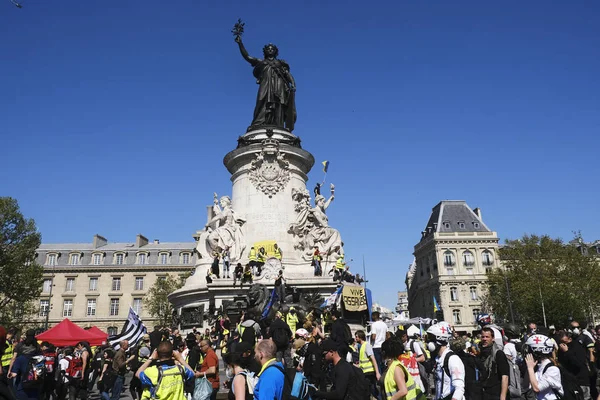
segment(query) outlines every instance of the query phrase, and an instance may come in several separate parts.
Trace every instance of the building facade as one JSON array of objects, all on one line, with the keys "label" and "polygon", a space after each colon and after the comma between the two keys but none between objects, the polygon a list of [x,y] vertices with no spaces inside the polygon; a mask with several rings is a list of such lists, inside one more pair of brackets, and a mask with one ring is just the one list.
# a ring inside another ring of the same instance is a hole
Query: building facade
[{"label": "building facade", "polygon": [[408,302],[408,292],[406,291],[399,291],[398,294],[398,299],[397,304],[395,308],[396,313],[399,315],[400,319],[409,319],[410,317]]},{"label": "building facade", "polygon": [[[496,232],[489,229],[482,220],[481,212],[478,208],[472,209],[463,201],[442,201],[434,207],[426,227],[421,233],[420,241],[414,247],[415,260],[410,267],[406,278],[409,312],[412,317],[425,317],[442,319],[453,325],[456,330],[469,332],[476,329],[475,316],[481,312],[487,271],[497,266],[498,237]],[[439,312],[434,312],[434,297],[437,302]]]},{"label": "building facade", "polygon": [[44,326],[46,321],[50,327],[66,318],[83,327],[97,326],[110,334],[115,334],[120,331],[128,315],[130,306],[135,310],[150,330],[154,320],[144,308],[144,299],[148,291],[156,281],[169,275],[185,277],[193,271],[196,261],[195,242],[169,243],[161,243],[157,240],[150,242],[143,235],[137,235],[135,243],[109,243],[103,236],[95,235],[91,243],[61,244],[42,244],[37,251],[37,260],[44,268],[44,279],[42,293],[39,300],[39,311],[36,321],[39,326]]}]

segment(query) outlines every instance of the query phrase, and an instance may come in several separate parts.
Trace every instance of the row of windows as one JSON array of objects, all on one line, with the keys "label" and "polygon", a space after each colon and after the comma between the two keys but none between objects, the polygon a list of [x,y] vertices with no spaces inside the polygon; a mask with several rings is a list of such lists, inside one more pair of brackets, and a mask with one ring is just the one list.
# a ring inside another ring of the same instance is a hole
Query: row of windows
[{"label": "row of windows", "polygon": [[[465,221],[458,221],[457,224],[458,228],[462,230],[466,229],[466,225]],[[451,224],[450,221],[443,221],[442,224],[446,230],[451,228]],[[479,229],[481,227],[480,226],[479,222],[476,221],[472,221],[473,228],[475,229]]]},{"label": "row of windows", "polygon": [[[475,259],[474,255],[471,251],[467,250],[462,253],[462,261],[463,265],[467,267],[475,265]],[[485,249],[481,254],[482,262],[484,266],[489,266],[493,265],[494,261],[493,253]],[[444,253],[444,265],[447,267],[451,267],[456,264],[455,259],[455,254],[449,250]]]},{"label": "row of windows", "polygon": [[[452,302],[460,301],[459,298],[459,292],[457,287],[450,287],[450,297]],[[470,287],[469,288],[469,296],[470,300],[479,300],[477,288],[478,287],[472,286]]]},{"label": "row of windows", "polygon": [[[98,277],[89,277],[88,291],[98,291],[99,288],[98,283]],[[120,277],[113,277],[112,280],[111,291],[122,291],[121,279]],[[75,278],[67,278],[65,286],[65,292],[75,292]],[[134,288],[135,291],[139,291],[144,290],[144,277],[135,277]],[[44,279],[43,284],[43,293],[50,293],[53,283],[52,279]],[[158,280],[165,279],[164,275],[157,277]]]},{"label": "row of windows", "polygon": [[[73,253],[69,255],[68,265],[80,265],[82,257],[80,253]],[[91,265],[102,265],[105,263],[104,256],[102,253],[94,253],[92,256]],[[126,253],[116,253],[113,258],[113,265],[125,265]],[[158,254],[158,264],[165,265],[169,264],[171,255],[167,252],[163,252]],[[53,266],[57,265],[58,258],[58,254],[55,253],[51,253],[47,255],[46,265]],[[144,265],[148,263],[149,255],[148,253],[138,253],[137,255],[136,264]],[[191,253],[181,253],[180,258],[180,263],[185,264],[189,264],[191,259]]]},{"label": "row of windows", "polygon": [[[453,322],[455,325],[462,324],[461,310],[455,309],[453,311],[452,309]],[[472,316],[473,318],[471,322],[473,324],[475,324],[477,316],[477,315],[481,314],[479,309],[473,309],[472,312]]]},{"label": "row of windows", "polygon": [[[111,298],[109,306],[109,316],[119,316],[120,299],[116,298]],[[63,317],[72,317],[73,313],[73,299],[65,299],[63,302],[63,309],[62,313]],[[97,308],[97,299],[87,299],[86,317],[95,316]],[[40,300],[39,315],[45,318],[48,314],[50,309],[50,300]],[[134,298],[131,306],[136,313],[140,314],[142,309],[142,298]]]}]

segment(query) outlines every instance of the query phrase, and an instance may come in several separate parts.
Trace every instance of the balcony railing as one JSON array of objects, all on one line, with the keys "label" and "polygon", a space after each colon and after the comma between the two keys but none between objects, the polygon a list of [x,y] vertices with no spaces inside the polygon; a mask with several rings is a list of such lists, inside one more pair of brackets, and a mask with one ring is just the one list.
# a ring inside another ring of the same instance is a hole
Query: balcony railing
[{"label": "balcony railing", "polygon": [[455,262],[454,261],[450,261],[446,260],[445,262],[444,260],[444,266],[451,267],[455,265]]}]

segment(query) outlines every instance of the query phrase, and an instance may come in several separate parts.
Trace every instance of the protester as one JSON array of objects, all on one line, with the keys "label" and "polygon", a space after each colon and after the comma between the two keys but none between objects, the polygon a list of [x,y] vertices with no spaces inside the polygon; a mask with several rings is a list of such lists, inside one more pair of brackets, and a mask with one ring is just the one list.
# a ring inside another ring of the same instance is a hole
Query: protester
[{"label": "protester", "polygon": [[585,400],[590,399],[591,390],[590,387],[588,363],[586,353],[587,351],[581,343],[580,341],[574,340],[578,335],[572,332],[561,331],[558,332],[557,338],[559,342],[558,362],[564,369],[576,379],[578,384],[581,386]]},{"label": "protester", "polygon": [[160,343],[157,349],[153,351],[149,359],[137,370],[136,375],[140,380],[144,388],[143,398],[149,399],[150,398],[174,400],[185,400],[184,387],[184,380],[189,380],[194,378],[194,372],[185,361],[179,352],[173,350],[173,346],[168,340]]},{"label": "protester", "polygon": [[530,384],[538,400],[552,400],[559,399],[557,393],[562,396],[564,393],[561,381],[561,374],[559,369],[550,360],[554,347],[552,340],[544,335],[536,334],[532,334],[528,339],[526,343],[531,352],[525,356]]},{"label": "protester", "polygon": [[210,399],[215,400],[220,386],[219,375],[219,360],[215,352],[210,345],[210,342],[206,340],[202,340],[200,344],[200,349],[203,355],[203,361],[201,365],[200,370],[196,372],[196,377],[202,376],[208,379],[212,386],[213,390]]},{"label": "protester", "polygon": [[261,369],[258,375],[259,377],[254,390],[254,400],[282,400],[284,382],[285,378],[282,364],[276,360],[275,355],[277,347],[272,340],[268,339],[258,343],[255,349],[255,358],[261,365]]},{"label": "protester", "polygon": [[[355,335],[356,341],[360,345],[359,354],[359,365],[365,376],[370,381],[373,397],[378,398],[379,394],[377,387],[377,383],[382,376],[371,345],[366,339],[366,333],[362,330],[358,330]],[[400,352],[399,356],[403,352]]]},{"label": "protester", "polygon": [[129,347],[129,342],[126,340],[124,340],[119,343],[120,347],[114,357],[112,365],[113,372],[115,375],[115,380],[112,389],[111,394],[111,400],[119,400],[122,391],[125,378],[125,375],[127,371],[127,364],[128,360],[127,357],[126,352]]},{"label": "protester", "polygon": [[231,380],[231,389],[228,395],[228,400],[254,400],[254,386],[251,393],[250,388],[253,385],[248,383],[254,380],[253,376],[248,369],[252,355],[252,348],[248,343],[240,342],[234,351],[228,354],[223,357],[223,361],[227,367],[226,372],[227,378]]},{"label": "protester", "polygon": [[394,337],[385,341],[382,345],[382,355],[387,365],[387,369],[383,381],[383,389],[386,400],[425,400],[425,396],[419,387],[418,387],[406,368],[398,358],[404,353],[404,345]]},{"label": "protester", "polygon": [[434,375],[436,392],[435,399],[445,399],[462,400],[465,392],[465,373],[464,366],[459,357],[453,354],[449,349],[449,342],[452,337],[452,330],[447,322],[440,322],[429,327],[427,331],[427,344],[431,354],[432,358],[435,358],[435,364]]},{"label": "protester", "polygon": [[483,327],[481,334],[481,350],[479,357],[485,366],[485,374],[482,380],[483,400],[506,400],[508,395],[509,378],[510,370],[506,355],[503,351],[497,344],[494,330],[490,327]]},{"label": "protester", "polygon": [[325,362],[333,364],[333,377],[332,375],[333,386],[331,391],[327,392],[319,390],[315,392],[315,397],[324,399],[341,400],[345,399],[349,389],[351,388],[351,382],[353,375],[353,366],[346,361],[339,353],[339,343],[336,342],[330,339],[325,339],[321,344],[321,350],[324,356]]},{"label": "protester", "polygon": [[381,321],[379,312],[376,311],[371,314],[371,317],[373,322],[371,326],[371,343],[375,357],[380,371],[384,369],[381,351],[381,347],[383,343],[386,339],[388,328],[385,322]]},{"label": "protester", "polygon": [[112,347],[104,350],[103,354],[104,362],[99,379],[98,384],[98,388],[100,392],[102,400],[110,400],[110,391],[112,390],[116,376],[112,368],[112,364],[114,357],[115,353]]}]

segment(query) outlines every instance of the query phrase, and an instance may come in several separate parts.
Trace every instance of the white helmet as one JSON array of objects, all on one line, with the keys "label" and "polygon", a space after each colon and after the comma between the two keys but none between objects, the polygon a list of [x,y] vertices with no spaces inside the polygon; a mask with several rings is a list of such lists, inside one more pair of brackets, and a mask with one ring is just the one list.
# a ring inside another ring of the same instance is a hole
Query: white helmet
[{"label": "white helmet", "polygon": [[551,354],[554,348],[554,344],[552,340],[546,336],[540,334],[536,334],[528,338],[526,344],[531,350],[534,353]]},{"label": "white helmet", "polygon": [[447,343],[452,337],[452,330],[450,326],[447,322],[442,321],[433,325],[428,328],[427,333],[433,335],[436,339],[436,341],[441,342]]},{"label": "white helmet", "polygon": [[295,335],[302,338],[308,338],[309,334],[309,333],[306,329],[302,328],[301,328],[297,330],[296,329]]}]

